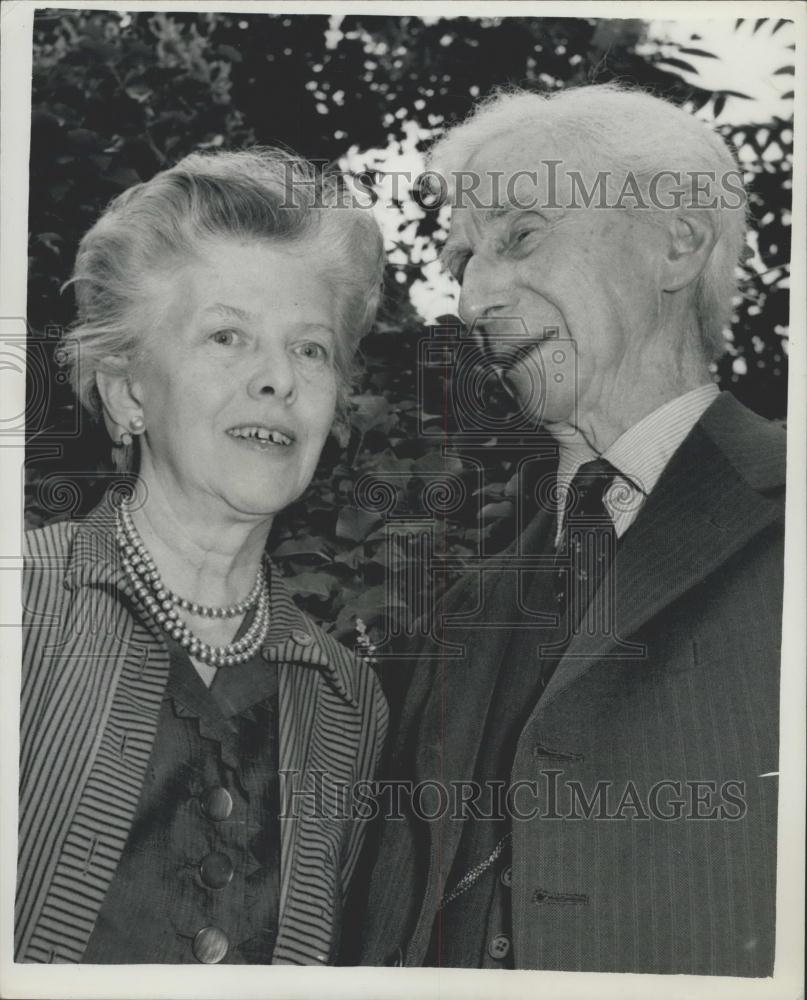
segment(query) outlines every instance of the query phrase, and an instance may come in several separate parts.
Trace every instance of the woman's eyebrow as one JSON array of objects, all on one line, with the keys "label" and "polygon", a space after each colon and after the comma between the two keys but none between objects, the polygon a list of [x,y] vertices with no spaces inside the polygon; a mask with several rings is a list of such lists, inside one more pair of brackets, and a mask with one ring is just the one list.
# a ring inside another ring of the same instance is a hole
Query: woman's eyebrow
[{"label": "woman's eyebrow", "polygon": [[239,307],[225,303],[215,303],[202,310],[205,312],[214,312],[229,317],[238,319],[245,322],[253,320],[256,318],[254,314]]},{"label": "woman's eyebrow", "polygon": [[335,337],[335,332],[332,326],[331,326],[326,323],[314,321],[304,321],[299,324],[301,330],[313,332],[319,331]]}]

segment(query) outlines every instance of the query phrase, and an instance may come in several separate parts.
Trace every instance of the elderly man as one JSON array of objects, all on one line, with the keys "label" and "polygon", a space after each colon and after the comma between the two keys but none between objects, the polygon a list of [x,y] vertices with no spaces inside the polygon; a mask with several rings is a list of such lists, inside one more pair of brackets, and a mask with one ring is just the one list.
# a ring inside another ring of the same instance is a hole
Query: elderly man
[{"label": "elderly man", "polygon": [[489,349],[519,407],[550,433],[557,449],[557,477],[501,570],[471,574],[449,592],[439,612],[443,638],[465,652],[436,661],[417,655],[388,776],[443,790],[426,805],[422,794],[382,827],[371,883],[362,954],[363,963],[770,976],[774,959],[779,669],[782,591],[785,434],[714,385],[709,366],[722,352],[745,224],[741,182],[731,153],[711,129],[665,101],[612,86],[590,86],[550,96],[510,92],[486,103],[436,145],[430,166],[449,181],[453,211],[445,258],[461,285],[460,316]]}]

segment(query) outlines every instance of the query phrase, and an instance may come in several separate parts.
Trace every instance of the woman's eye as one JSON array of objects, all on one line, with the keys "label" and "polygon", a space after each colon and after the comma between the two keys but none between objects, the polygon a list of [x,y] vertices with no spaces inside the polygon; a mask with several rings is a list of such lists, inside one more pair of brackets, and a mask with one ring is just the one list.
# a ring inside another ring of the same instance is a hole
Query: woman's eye
[{"label": "woman's eye", "polygon": [[322,345],[315,342],[307,342],[297,346],[295,349],[298,355],[308,360],[317,361],[323,361],[328,359],[328,350]]},{"label": "woman's eye", "polygon": [[211,340],[215,343],[224,346],[229,346],[234,344],[238,335],[236,331],[228,328],[217,331],[211,335]]}]

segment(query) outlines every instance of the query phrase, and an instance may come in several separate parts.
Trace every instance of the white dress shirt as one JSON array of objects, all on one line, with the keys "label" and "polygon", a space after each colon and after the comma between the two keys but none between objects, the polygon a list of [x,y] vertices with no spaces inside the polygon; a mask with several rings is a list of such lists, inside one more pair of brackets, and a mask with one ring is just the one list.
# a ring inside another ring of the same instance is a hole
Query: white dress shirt
[{"label": "white dress shirt", "polygon": [[[560,486],[568,487],[581,465],[597,457],[607,460],[619,473],[604,495],[604,503],[613,521],[617,537],[621,537],[636,518],[644,502],[675,452],[709,406],[719,394],[719,388],[713,382],[692,390],[662,405],[627,430],[600,456],[593,454],[587,457],[577,452],[560,451],[557,479]],[[557,516],[556,545],[560,543],[564,512],[560,509]]]}]

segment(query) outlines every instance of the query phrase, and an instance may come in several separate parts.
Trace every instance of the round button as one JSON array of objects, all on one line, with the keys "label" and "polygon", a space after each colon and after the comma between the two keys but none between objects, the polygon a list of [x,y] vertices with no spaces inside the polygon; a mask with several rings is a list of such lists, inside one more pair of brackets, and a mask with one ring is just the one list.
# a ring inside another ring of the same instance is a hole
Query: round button
[{"label": "round button", "polygon": [[510,941],[508,937],[504,935],[497,935],[489,942],[488,949],[489,955],[496,960],[502,960],[507,956],[510,950]]},{"label": "round button", "polygon": [[208,888],[219,889],[225,887],[233,877],[233,866],[229,857],[221,852],[212,852],[201,861],[199,868],[202,881]]},{"label": "round button", "polygon": [[207,790],[201,797],[201,808],[204,814],[212,821],[222,821],[231,815],[233,808],[233,800],[229,792],[223,787],[217,786]]},{"label": "round button", "polygon": [[215,964],[221,962],[227,953],[229,945],[228,937],[221,929],[215,926],[207,926],[198,931],[194,938],[192,948],[194,956],[202,964]]},{"label": "round button", "polygon": [[293,629],[291,635],[294,642],[302,646],[307,647],[313,643],[313,637],[307,632],[301,629]]},{"label": "round button", "polygon": [[512,867],[508,865],[501,873],[500,878],[501,883],[506,887],[510,887],[512,883]]}]

